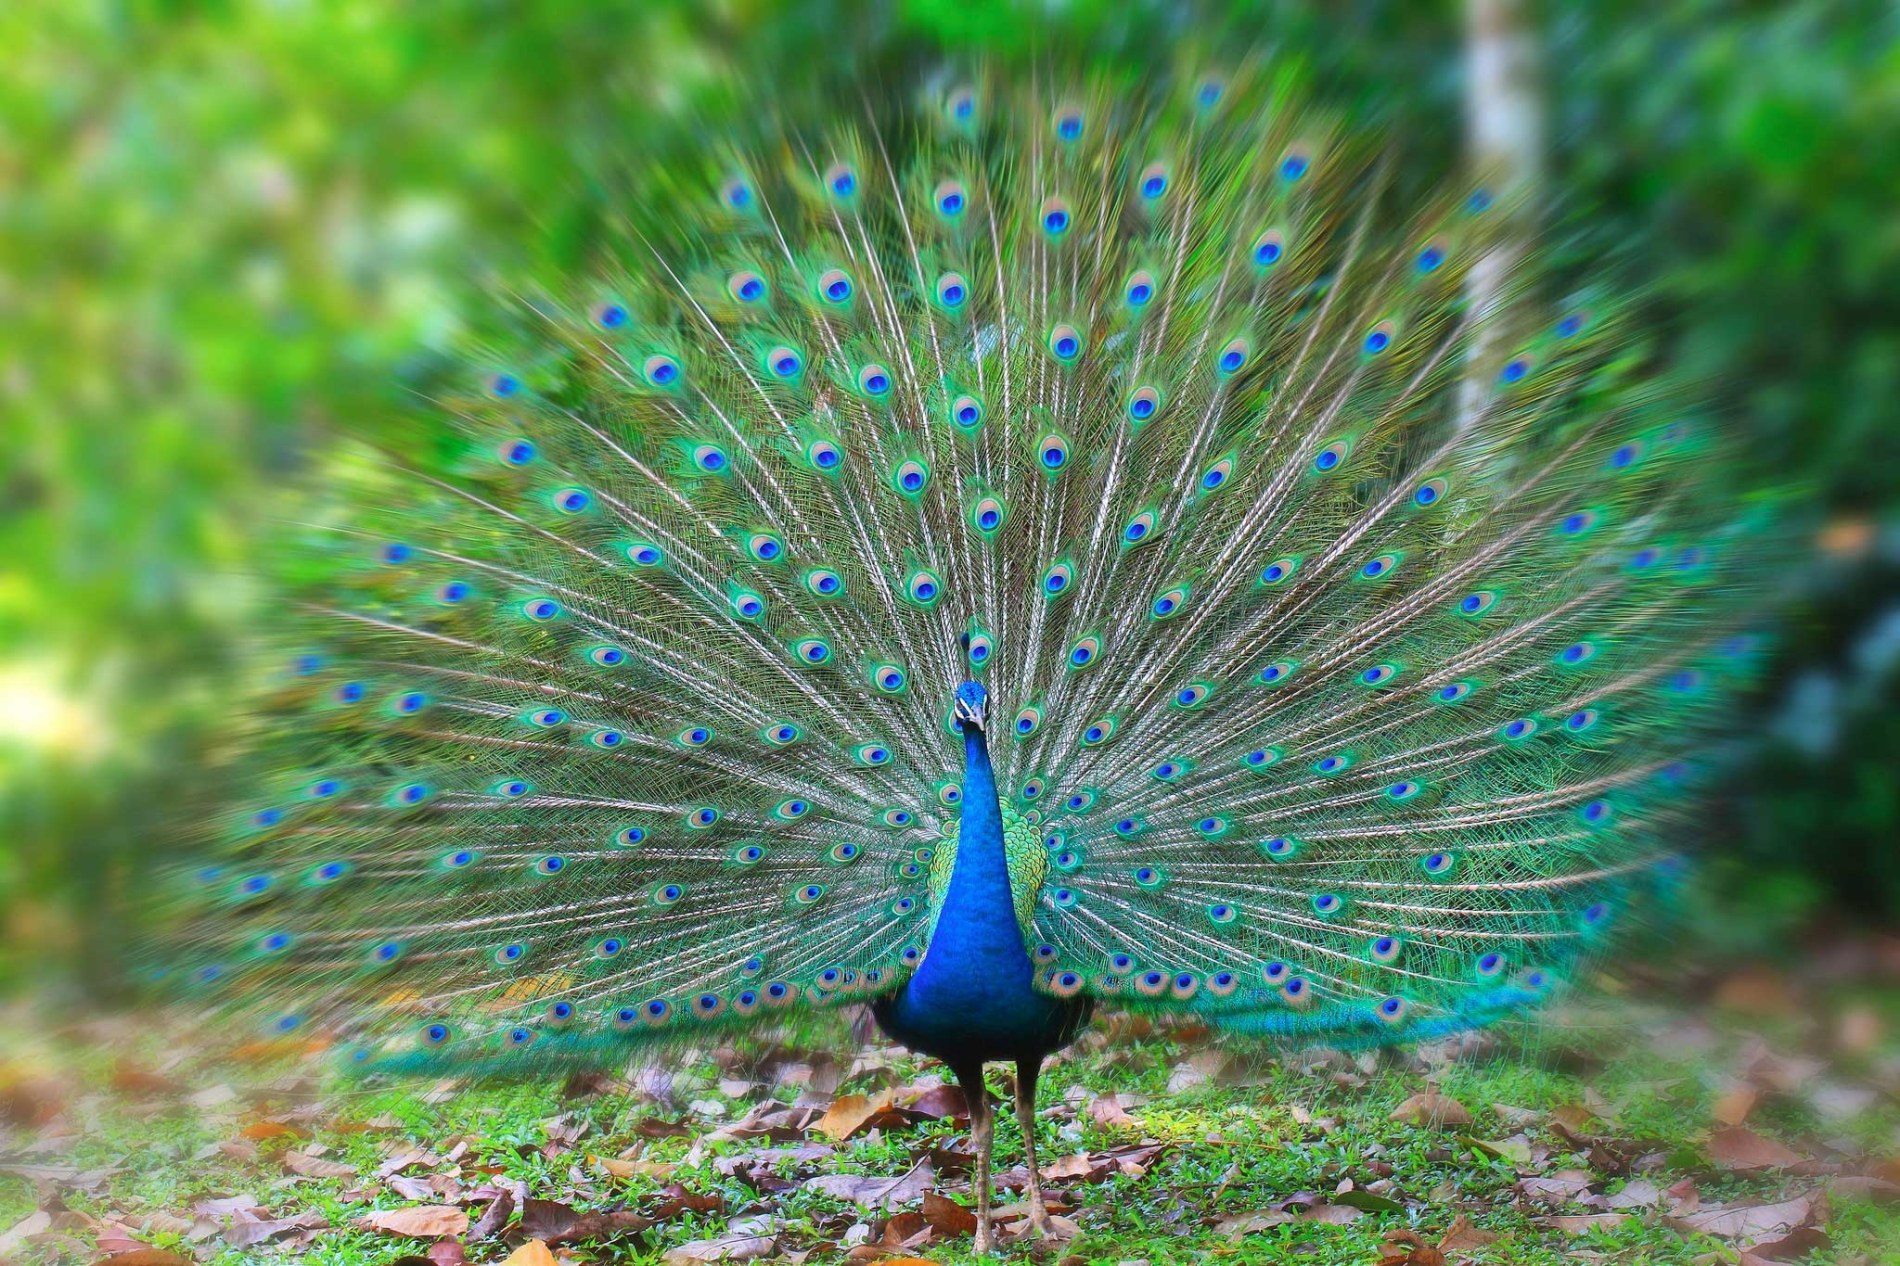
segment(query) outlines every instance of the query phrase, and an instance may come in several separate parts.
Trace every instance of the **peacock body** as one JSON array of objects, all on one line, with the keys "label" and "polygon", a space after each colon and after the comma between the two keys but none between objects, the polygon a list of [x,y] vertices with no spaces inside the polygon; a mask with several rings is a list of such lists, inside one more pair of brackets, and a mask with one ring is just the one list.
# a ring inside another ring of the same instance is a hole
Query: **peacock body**
[{"label": "peacock body", "polygon": [[1756,551],[1707,430],[1647,381],[1611,303],[1525,297],[1535,335],[1478,365],[1463,287],[1499,216],[1481,188],[1394,208],[1375,155],[1256,66],[1226,77],[935,86],[910,107],[761,134],[691,171],[649,172],[639,186],[664,209],[635,227],[590,290],[522,303],[464,392],[440,402],[460,437],[447,453],[397,452],[350,494],[292,588],[301,619],[260,783],[215,864],[194,870],[193,978],[276,1029],[334,1031],[364,1067],[535,1070],[846,1000],[868,1001],[886,1031],[975,1080],[985,1060],[1020,1060],[1019,1107],[1033,1104],[1036,1067],[1104,1004],[1189,1014],[1234,1033],[1358,1045],[1438,1035],[1522,1012],[1574,973],[1642,893],[1692,802],[1683,791],[1752,645],[1732,628]]}]

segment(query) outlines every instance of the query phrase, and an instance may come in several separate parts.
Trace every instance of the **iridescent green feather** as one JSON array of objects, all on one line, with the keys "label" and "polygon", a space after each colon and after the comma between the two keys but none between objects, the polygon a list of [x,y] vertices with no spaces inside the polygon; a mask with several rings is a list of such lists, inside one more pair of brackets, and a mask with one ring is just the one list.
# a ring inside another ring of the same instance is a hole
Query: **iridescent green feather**
[{"label": "iridescent green feather", "polygon": [[[949,691],[971,672],[988,684],[1013,890],[1045,989],[1197,1015],[1237,1031],[1353,1041],[1421,1037],[1518,1012],[1593,961],[1692,826],[1694,769],[1712,755],[1757,646],[1746,633],[1775,544],[1764,513],[1738,502],[1719,433],[1634,354],[1625,305],[1524,281],[1518,301],[1542,333],[1495,364],[1471,365],[1463,283],[1499,218],[1471,188],[1396,206],[1362,132],[1298,102],[1271,65],[1181,76],[943,80],[910,105],[788,124],[761,102],[703,170],[638,171],[624,238],[587,278],[551,279],[441,403],[461,440],[450,458],[404,451],[339,493],[284,587],[294,611],[251,798],[228,822],[215,859],[180,876],[183,970],[213,1009],[268,1028],[334,1030],[368,1058],[467,1068],[610,1058],[630,1045],[888,991],[920,960],[939,921],[960,793]],[[1474,417],[1453,417],[1465,374],[1487,382]]]}]

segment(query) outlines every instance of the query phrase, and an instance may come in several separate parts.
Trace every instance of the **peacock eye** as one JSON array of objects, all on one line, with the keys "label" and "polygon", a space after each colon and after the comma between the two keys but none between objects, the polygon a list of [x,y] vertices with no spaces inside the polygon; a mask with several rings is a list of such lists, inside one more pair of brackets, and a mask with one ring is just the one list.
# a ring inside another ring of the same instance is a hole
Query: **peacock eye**
[{"label": "peacock eye", "polygon": [[926,607],[934,606],[941,599],[943,586],[940,578],[933,572],[921,569],[912,573],[906,582],[906,592],[911,601]]},{"label": "peacock eye", "polygon": [[1183,585],[1177,585],[1165,590],[1154,599],[1151,605],[1151,611],[1154,617],[1159,620],[1169,619],[1179,614],[1188,599],[1188,588]]},{"label": "peacock eye", "polygon": [[1045,572],[1042,581],[1042,590],[1046,597],[1053,598],[1061,596],[1069,590],[1073,577],[1073,569],[1067,561],[1054,564]]},{"label": "peacock eye", "polygon": [[1072,107],[1061,107],[1055,113],[1052,123],[1056,136],[1062,141],[1072,143],[1079,140],[1083,133],[1083,116],[1079,109]]},{"label": "peacock eye", "polygon": [[1393,343],[1396,331],[1392,321],[1386,320],[1375,324],[1364,337],[1362,347],[1366,355],[1375,356],[1387,350]]},{"label": "peacock eye", "polygon": [[939,277],[935,286],[935,293],[938,303],[947,310],[956,310],[961,308],[969,297],[968,283],[961,273],[949,272]]},{"label": "peacock eye", "polygon": [[1156,522],[1155,513],[1151,510],[1144,510],[1129,520],[1122,530],[1122,540],[1125,546],[1139,545],[1153,536]]},{"label": "peacock eye", "polygon": [[1138,187],[1140,195],[1144,200],[1153,201],[1159,199],[1166,193],[1169,186],[1169,170],[1163,162],[1151,163],[1142,170],[1138,179]]},{"label": "peacock eye", "polygon": [[1156,387],[1144,386],[1131,393],[1126,406],[1129,419],[1138,424],[1151,420],[1161,410],[1162,398]]},{"label": "peacock eye", "polygon": [[1104,717],[1092,723],[1084,729],[1081,740],[1084,746],[1095,746],[1109,741],[1115,734],[1117,723],[1114,717]]},{"label": "peacock eye", "polygon": [[843,458],[842,450],[834,443],[828,440],[817,440],[808,446],[806,452],[807,459],[814,468],[821,471],[834,471],[841,465]]},{"label": "peacock eye", "polygon": [[748,270],[741,270],[733,273],[728,279],[727,286],[728,294],[736,301],[748,304],[758,303],[766,297],[768,289],[765,281],[759,273]]},{"label": "peacock eye", "polygon": [[1296,662],[1289,660],[1279,660],[1264,666],[1257,675],[1257,679],[1261,684],[1273,686],[1281,684],[1291,678],[1297,667]]},{"label": "peacock eye", "polygon": [[1068,203],[1060,197],[1050,197],[1042,203],[1039,212],[1039,222],[1045,233],[1052,238],[1059,238],[1068,232],[1071,224],[1071,213]]},{"label": "peacock eye", "polygon": [[983,417],[982,405],[975,397],[968,395],[959,395],[952,401],[950,409],[951,419],[955,425],[964,430],[973,430],[981,424]]},{"label": "peacock eye", "polygon": [[892,486],[899,492],[907,496],[914,496],[923,491],[929,480],[930,474],[929,466],[917,459],[909,459],[899,464],[891,474]]},{"label": "peacock eye", "polygon": [[1139,270],[1130,275],[1123,289],[1124,300],[1129,308],[1138,310],[1147,306],[1155,296],[1157,288],[1154,276],[1146,270]]},{"label": "peacock eye", "polygon": [[522,466],[532,463],[537,455],[536,447],[530,442],[524,439],[516,439],[505,442],[500,449],[501,461],[512,466]]},{"label": "peacock eye", "polygon": [[1292,577],[1299,564],[1299,559],[1290,557],[1276,559],[1263,568],[1259,578],[1262,585],[1271,586],[1282,584]]},{"label": "peacock eye", "polygon": [[838,162],[831,165],[824,174],[825,187],[833,197],[842,200],[851,198],[858,190],[858,177],[853,167],[843,162]]},{"label": "peacock eye", "polygon": [[1255,266],[1263,270],[1277,264],[1285,255],[1285,237],[1279,229],[1269,229],[1259,234],[1252,242],[1249,253]]},{"label": "peacock eye", "polygon": [[1359,570],[1360,577],[1369,580],[1382,579],[1389,576],[1398,567],[1399,559],[1397,554],[1388,552],[1381,554],[1366,562]]},{"label": "peacock eye", "polygon": [[1029,737],[1040,727],[1042,720],[1041,710],[1033,706],[1023,708],[1017,715],[1014,724],[1014,732],[1019,737]]},{"label": "peacock eye", "polygon": [[1075,326],[1065,323],[1054,325],[1048,334],[1047,343],[1050,352],[1059,360],[1065,363],[1073,362],[1081,353],[1083,345],[1082,336]]},{"label": "peacock eye", "polygon": [[772,375],[781,380],[789,380],[798,376],[804,368],[803,356],[794,348],[784,345],[777,345],[767,352],[765,362]]},{"label": "peacock eye", "polygon": [[1212,683],[1196,682],[1177,690],[1171,705],[1184,710],[1191,710],[1200,706],[1212,695],[1214,688]]},{"label": "peacock eye", "polygon": [[1317,453],[1313,462],[1314,471],[1322,474],[1327,473],[1339,467],[1348,455],[1349,446],[1346,440],[1335,440],[1330,442]]},{"label": "peacock eye", "polygon": [[934,204],[938,212],[946,218],[954,219],[960,216],[968,205],[969,198],[967,188],[958,180],[944,180],[937,185],[933,195]]},{"label": "peacock eye", "polygon": [[1228,342],[1217,355],[1216,366],[1222,376],[1231,376],[1239,372],[1246,366],[1251,355],[1251,342],[1243,337],[1236,337]]},{"label": "peacock eye", "polygon": [[883,365],[872,363],[860,368],[857,379],[860,390],[869,396],[881,398],[890,392],[892,381],[890,373]]},{"label": "peacock eye", "polygon": [[817,282],[817,290],[820,297],[832,305],[842,305],[852,298],[854,291],[854,284],[850,275],[841,269],[833,268],[822,273]]},{"label": "peacock eye", "polygon": [[721,186],[719,192],[720,202],[730,210],[739,211],[749,211],[754,205],[756,196],[749,182],[740,177],[733,177],[726,180]]},{"label": "peacock eye", "polygon": [[1281,179],[1289,183],[1294,183],[1304,178],[1310,170],[1312,158],[1310,152],[1304,146],[1296,145],[1288,149],[1282,158],[1278,169]]},{"label": "peacock eye", "polygon": [[1005,516],[1003,504],[994,497],[985,497],[972,508],[971,517],[972,524],[980,531],[987,535],[996,531],[1003,523]]},{"label": "peacock eye", "polygon": [[670,387],[678,383],[682,376],[681,368],[677,359],[664,353],[657,353],[647,357],[643,363],[643,376],[650,385],[660,388]]}]

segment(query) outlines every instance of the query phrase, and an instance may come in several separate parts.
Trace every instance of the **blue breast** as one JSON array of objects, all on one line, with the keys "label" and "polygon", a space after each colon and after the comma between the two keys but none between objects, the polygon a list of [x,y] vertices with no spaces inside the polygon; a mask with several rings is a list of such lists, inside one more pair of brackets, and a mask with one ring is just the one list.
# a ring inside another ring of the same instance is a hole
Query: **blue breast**
[{"label": "blue breast", "polygon": [[1087,1003],[1044,995],[1031,987],[1035,972],[1015,915],[995,782],[982,732],[970,727],[965,732],[965,781],[956,860],[924,961],[901,990],[874,1003],[874,1013],[881,1027],[897,1041],[959,1067],[980,1060],[1039,1058],[1066,1043],[1087,1015]]}]

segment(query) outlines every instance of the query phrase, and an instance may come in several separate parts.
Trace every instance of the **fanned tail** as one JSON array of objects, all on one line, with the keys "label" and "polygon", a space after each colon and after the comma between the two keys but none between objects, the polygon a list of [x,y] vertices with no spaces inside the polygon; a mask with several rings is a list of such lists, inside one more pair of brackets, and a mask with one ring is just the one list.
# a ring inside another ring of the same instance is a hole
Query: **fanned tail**
[{"label": "fanned tail", "polygon": [[1477,416],[1453,416],[1470,333],[1461,284],[1498,217],[1483,189],[1395,208],[1376,162],[1338,121],[1301,108],[1266,67],[1227,76],[948,87],[911,109],[782,133],[761,122],[698,184],[673,169],[634,182],[669,211],[631,231],[594,288],[524,308],[529,337],[494,349],[477,389],[441,402],[459,437],[449,454],[391,453],[298,578],[313,645],[286,672],[260,790],[213,863],[191,874],[190,975],[211,997],[279,1030],[338,1030],[371,1063],[506,1067],[559,1055],[602,1060],[632,1043],[894,989],[928,950],[937,855],[961,803],[949,689],[967,674],[985,679],[999,717],[993,755],[1011,819],[1034,822],[1043,850],[1019,866],[1046,988],[1190,1011],[1244,1033],[1390,1041],[1485,1022],[1535,1003],[1598,946],[1683,825],[1683,786],[1752,657],[1732,626],[1763,558],[1760,516],[1738,511],[1714,437],[1633,364],[1615,303],[1563,304],[1499,365]]}]

